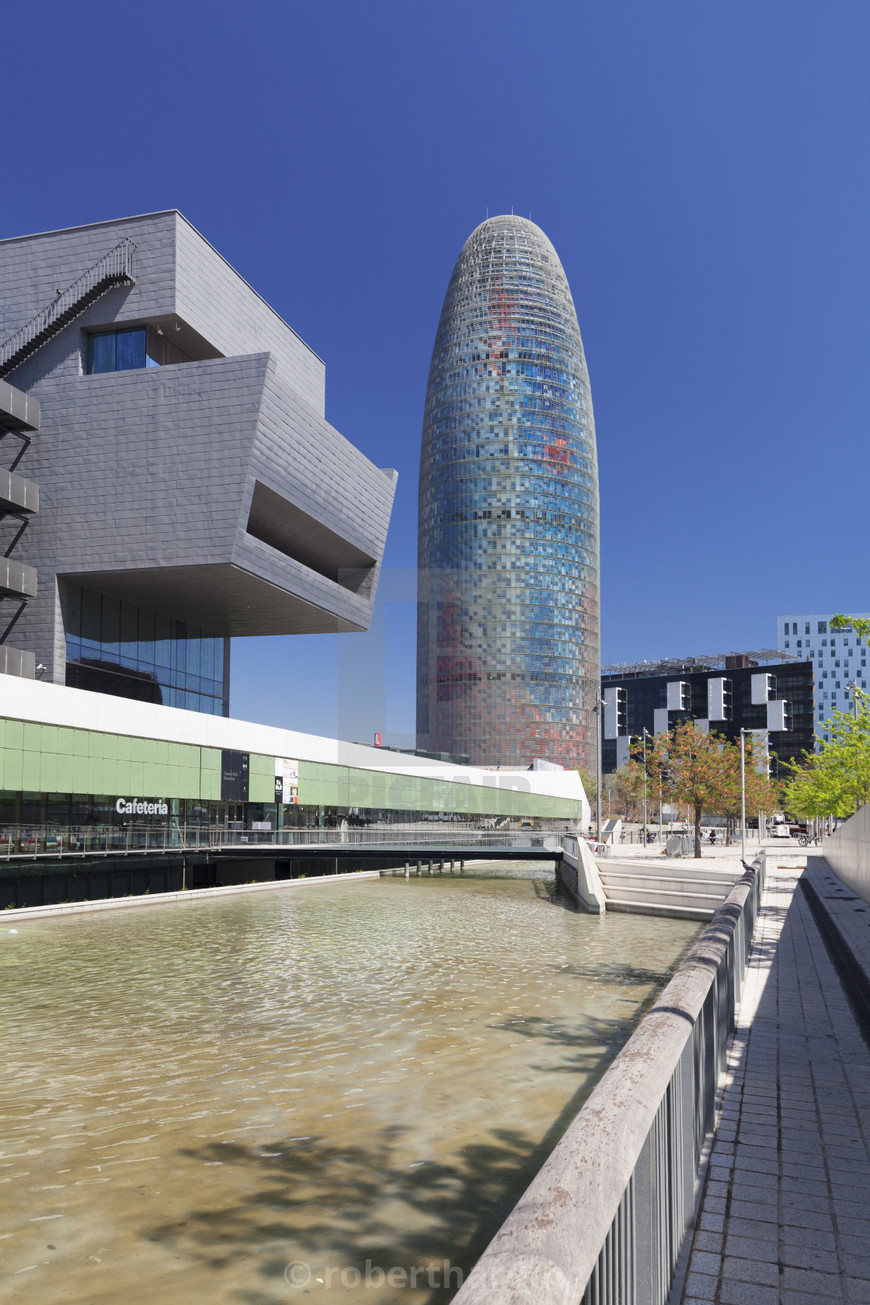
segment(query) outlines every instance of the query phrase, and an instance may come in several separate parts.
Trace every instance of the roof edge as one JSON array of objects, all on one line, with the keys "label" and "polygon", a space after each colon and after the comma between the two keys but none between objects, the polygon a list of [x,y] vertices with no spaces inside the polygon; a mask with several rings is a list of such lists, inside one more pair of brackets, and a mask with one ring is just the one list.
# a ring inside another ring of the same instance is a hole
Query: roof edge
[{"label": "roof edge", "polygon": [[212,250],[233,273],[265,306],[278,320],[326,369],[326,362],[308,343],[228,260],[179,209],[174,208],[166,210],[160,210],[95,222],[76,224],[68,227],[53,229],[15,236],[0,238],[0,247],[9,244],[108,226],[115,226],[137,222],[150,218],[173,217],[185,223],[188,228]]}]

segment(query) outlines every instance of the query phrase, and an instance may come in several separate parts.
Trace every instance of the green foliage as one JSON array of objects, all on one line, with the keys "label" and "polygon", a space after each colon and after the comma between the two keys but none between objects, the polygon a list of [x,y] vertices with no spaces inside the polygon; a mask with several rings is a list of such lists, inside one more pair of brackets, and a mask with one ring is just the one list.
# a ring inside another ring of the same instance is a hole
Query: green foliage
[{"label": "green foliage", "polygon": [[[701,856],[701,821],[704,813],[735,817],[741,810],[740,744],[730,742],[715,733],[699,730],[692,720],[674,725],[671,730],[646,740],[646,774],[657,784],[661,780],[663,792],[669,800],[687,804],[693,812],[695,856]],[[747,738],[744,742],[747,810],[772,810],[774,806],[773,788],[766,776],[759,772],[760,755]],[[632,750],[635,765],[642,776],[644,749],[641,741]]]},{"label": "green foliage", "polygon": [[870,638],[870,620],[861,618],[849,617],[842,614],[834,614],[829,623],[831,630],[846,630],[851,628],[859,638]]},{"label": "green foliage", "polygon": [[643,792],[643,772],[641,767],[629,762],[607,778],[607,790],[609,797],[609,809],[628,819],[636,819],[642,810]]},{"label": "green foliage", "polygon": [[850,816],[870,800],[870,707],[867,695],[856,690],[856,715],[835,711],[826,723],[828,739],[821,743],[818,754],[804,754],[803,760],[790,766],[793,777],[785,786],[783,796],[786,809],[796,814],[818,818],[830,814],[843,818]]},{"label": "green foliage", "polygon": [[591,806],[595,806],[597,799],[597,779],[592,773],[579,767],[577,769],[580,776],[587,799]]}]

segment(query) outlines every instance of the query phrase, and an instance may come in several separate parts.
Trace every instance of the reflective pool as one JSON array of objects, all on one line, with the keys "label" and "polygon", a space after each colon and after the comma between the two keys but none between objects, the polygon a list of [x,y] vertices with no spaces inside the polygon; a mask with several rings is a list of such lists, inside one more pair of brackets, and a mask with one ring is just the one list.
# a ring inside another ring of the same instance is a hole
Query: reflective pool
[{"label": "reflective pool", "polygon": [[150,1302],[266,1304],[291,1301],[420,1302],[446,1298],[489,1239],[594,1083],[698,933],[698,924],[621,915],[599,918],[571,913],[552,901],[552,872],[538,866],[494,866],[473,875],[349,882],[37,921],[0,922],[3,999],[0,1027],[5,1056],[0,1300],[108,1305]]}]

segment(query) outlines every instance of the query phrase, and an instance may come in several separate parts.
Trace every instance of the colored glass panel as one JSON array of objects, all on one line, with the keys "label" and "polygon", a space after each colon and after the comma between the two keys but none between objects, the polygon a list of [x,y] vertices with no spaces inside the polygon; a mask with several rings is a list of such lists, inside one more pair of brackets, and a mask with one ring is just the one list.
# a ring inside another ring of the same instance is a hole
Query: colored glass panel
[{"label": "colored glass panel", "polygon": [[538,757],[569,766],[594,767],[594,706],[600,674],[598,472],[594,424],[588,375],[576,313],[567,280],[552,244],[538,227],[523,218],[507,216],[487,220],[470,236],[456,263],[442,310],[431,363],[424,416],[419,501],[418,746],[430,751],[467,754],[473,763],[525,765]]}]

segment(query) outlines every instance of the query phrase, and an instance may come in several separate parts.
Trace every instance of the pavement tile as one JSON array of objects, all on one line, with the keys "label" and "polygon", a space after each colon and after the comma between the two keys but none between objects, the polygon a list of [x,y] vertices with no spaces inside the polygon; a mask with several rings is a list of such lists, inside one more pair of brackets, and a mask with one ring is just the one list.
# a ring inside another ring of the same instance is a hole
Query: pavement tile
[{"label": "pavement tile", "polygon": [[711,1215],[724,1214],[727,1207],[727,1201],[723,1198],[705,1196],[703,1206],[704,1212]]},{"label": "pavement tile", "polygon": [[721,1233],[724,1227],[725,1219],[724,1214],[718,1214],[705,1211],[701,1215],[699,1220],[698,1229],[703,1232],[712,1232]]},{"label": "pavement tile", "polygon": [[800,1244],[818,1246],[832,1252],[836,1250],[837,1241],[830,1216],[810,1213],[809,1218],[819,1220],[827,1220],[827,1225],[823,1222],[809,1225],[783,1221],[780,1225],[780,1233],[784,1241],[794,1244]]},{"label": "pavement tile", "polygon": [[714,1276],[718,1275],[721,1259],[721,1255],[693,1249],[690,1262],[691,1271]]},{"label": "pavement tile", "polygon": [[726,1256],[734,1256],[753,1261],[771,1263],[777,1263],[779,1256],[777,1241],[732,1235],[730,1231],[726,1229],[726,1236],[725,1249]]},{"label": "pavement tile", "polygon": [[840,1264],[835,1251],[803,1242],[793,1242],[783,1239],[780,1249],[780,1256],[782,1264],[790,1267],[814,1270],[823,1273],[837,1275],[840,1271]]},{"label": "pavement tile", "polygon": [[693,1252],[713,1252],[721,1256],[723,1242],[723,1235],[721,1231],[713,1231],[700,1229],[695,1232],[693,1242]]},{"label": "pavement tile", "polygon": [[821,1197],[803,1192],[799,1190],[794,1190],[782,1194],[782,1202],[784,1207],[793,1207],[811,1211],[826,1212],[830,1210],[831,1204],[828,1196]]},{"label": "pavement tile", "polygon": [[779,1292],[777,1288],[739,1281],[729,1281],[722,1284],[719,1299],[722,1305],[779,1305],[780,1301]]},{"label": "pavement tile", "polygon": [[827,1200],[829,1195],[828,1183],[802,1177],[792,1177],[784,1174],[779,1183],[780,1190],[786,1196],[793,1192],[806,1196],[814,1196],[820,1199]]},{"label": "pavement tile", "polygon": [[[781,1293],[780,1298],[781,1305],[842,1305],[844,1299],[842,1293],[835,1296],[823,1296],[790,1290],[785,1293]],[[688,1305],[688,1301],[683,1304]]]},{"label": "pavement tile", "polygon": [[[826,1233],[833,1233],[833,1221],[832,1214],[827,1211],[821,1212],[804,1210],[793,1207],[783,1208],[781,1227],[785,1230],[801,1230],[805,1233],[809,1230],[815,1230]],[[868,1234],[870,1234],[870,1225],[868,1225]]]},{"label": "pavement tile", "polygon": [[868,1200],[852,1199],[845,1200],[835,1194],[833,1201],[833,1206],[838,1219],[865,1219],[868,1214]]},{"label": "pavement tile", "polygon": [[722,1278],[723,1283],[737,1281],[757,1284],[770,1287],[778,1287],[780,1276],[779,1265],[775,1262],[740,1258],[727,1255],[723,1261]]},{"label": "pavement tile", "polygon": [[734,1188],[750,1188],[756,1191],[776,1191],[779,1182],[777,1182],[775,1173],[758,1173],[751,1169],[735,1169],[733,1182]]},{"label": "pavement tile", "polygon": [[777,1202],[761,1203],[736,1198],[730,1203],[730,1216],[762,1223],[771,1223],[776,1225],[778,1221]]},{"label": "pavement tile", "polygon": [[706,1301],[715,1301],[718,1277],[690,1270],[687,1276],[684,1291],[685,1295],[697,1298]]},{"label": "pavement tile", "polygon": [[767,1173],[776,1173],[777,1167],[777,1160],[774,1154],[773,1158],[764,1152],[757,1155],[747,1154],[746,1149],[740,1149],[737,1154],[734,1167],[736,1171],[744,1171]]},{"label": "pavement tile", "polygon": [[748,1238],[754,1238],[764,1242],[776,1244],[779,1232],[779,1227],[777,1223],[746,1219],[733,1216],[727,1220],[727,1231],[729,1236]]},{"label": "pavement tile", "polygon": [[837,1218],[837,1227],[841,1237],[845,1239],[854,1239],[861,1244],[870,1245],[870,1207],[865,1218],[851,1218],[843,1216]]},{"label": "pavement tile", "polygon": [[783,1270],[783,1286],[788,1289],[792,1288],[809,1293],[816,1293],[821,1296],[828,1295],[836,1295],[840,1288],[840,1277],[835,1274],[829,1274],[786,1265]]}]

